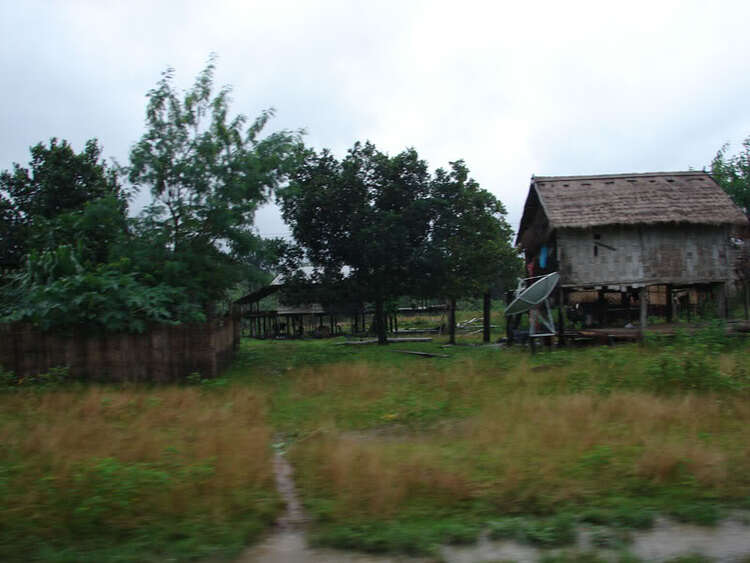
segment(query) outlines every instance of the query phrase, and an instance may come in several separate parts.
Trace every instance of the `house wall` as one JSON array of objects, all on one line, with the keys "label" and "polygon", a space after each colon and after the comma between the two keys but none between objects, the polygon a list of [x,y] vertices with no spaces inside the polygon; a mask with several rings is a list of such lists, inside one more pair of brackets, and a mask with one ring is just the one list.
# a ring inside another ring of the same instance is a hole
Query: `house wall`
[{"label": "house wall", "polygon": [[591,229],[561,229],[557,231],[557,255],[563,286],[604,286],[662,284],[688,284],[722,282],[728,281],[731,275],[728,257],[728,234],[725,228],[695,225],[655,225],[651,226],[613,226]]}]

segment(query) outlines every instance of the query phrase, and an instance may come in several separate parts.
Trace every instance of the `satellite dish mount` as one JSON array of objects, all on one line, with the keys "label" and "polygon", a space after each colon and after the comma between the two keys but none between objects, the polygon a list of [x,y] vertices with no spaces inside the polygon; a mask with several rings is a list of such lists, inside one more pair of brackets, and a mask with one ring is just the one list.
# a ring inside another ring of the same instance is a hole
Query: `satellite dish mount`
[{"label": "satellite dish mount", "polygon": [[554,336],[556,332],[553,316],[549,302],[549,298],[559,281],[559,273],[555,272],[539,278],[527,278],[519,281],[515,298],[505,310],[505,316],[518,315],[529,312],[529,338],[548,336]]}]

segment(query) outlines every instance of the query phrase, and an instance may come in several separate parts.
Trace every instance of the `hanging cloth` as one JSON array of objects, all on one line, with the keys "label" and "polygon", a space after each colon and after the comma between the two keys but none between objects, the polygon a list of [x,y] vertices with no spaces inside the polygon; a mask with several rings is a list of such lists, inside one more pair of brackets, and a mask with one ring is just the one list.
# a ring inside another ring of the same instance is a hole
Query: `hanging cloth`
[{"label": "hanging cloth", "polygon": [[546,268],[548,253],[548,249],[546,245],[542,245],[540,252],[539,259],[539,265],[541,269],[545,269]]}]

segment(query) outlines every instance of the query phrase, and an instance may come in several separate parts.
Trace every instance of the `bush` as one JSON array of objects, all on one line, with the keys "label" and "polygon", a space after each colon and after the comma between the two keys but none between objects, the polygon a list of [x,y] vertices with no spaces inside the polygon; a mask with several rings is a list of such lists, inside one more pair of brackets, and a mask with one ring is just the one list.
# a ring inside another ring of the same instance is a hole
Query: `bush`
[{"label": "bush", "polygon": [[718,362],[718,356],[713,346],[705,343],[697,342],[690,347],[676,346],[668,346],[654,358],[649,359],[646,369],[646,374],[650,380],[649,384],[654,391],[663,393],[678,390],[709,391],[728,391],[732,386],[731,380],[720,372]]},{"label": "bush", "polygon": [[203,312],[195,305],[186,303],[183,289],[162,284],[154,285],[145,282],[137,273],[130,271],[130,263],[126,259],[89,268],[84,266],[76,250],[66,244],[53,250],[29,255],[24,269],[10,276],[10,282],[0,289],[0,322],[29,322],[44,330],[78,327],[116,332],[144,332],[149,323],[175,324],[183,321],[192,322],[206,320]]}]

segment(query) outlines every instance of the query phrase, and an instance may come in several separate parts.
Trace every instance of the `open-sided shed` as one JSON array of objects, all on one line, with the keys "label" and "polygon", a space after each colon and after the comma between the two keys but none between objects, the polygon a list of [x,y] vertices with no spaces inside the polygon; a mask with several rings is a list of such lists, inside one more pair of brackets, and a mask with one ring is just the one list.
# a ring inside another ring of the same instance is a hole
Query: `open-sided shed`
[{"label": "open-sided shed", "polygon": [[587,290],[599,292],[600,302],[605,303],[604,292],[620,292],[624,304],[635,298],[640,302],[641,326],[645,326],[647,317],[648,286],[666,287],[666,313],[671,316],[673,289],[697,288],[715,297],[719,314],[726,314],[725,287],[733,275],[730,254],[732,229],[747,225],[748,219],[705,171],[585,176],[532,177],[516,242],[524,252],[529,273],[533,275],[559,270],[562,301],[573,291]]}]

